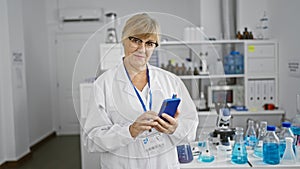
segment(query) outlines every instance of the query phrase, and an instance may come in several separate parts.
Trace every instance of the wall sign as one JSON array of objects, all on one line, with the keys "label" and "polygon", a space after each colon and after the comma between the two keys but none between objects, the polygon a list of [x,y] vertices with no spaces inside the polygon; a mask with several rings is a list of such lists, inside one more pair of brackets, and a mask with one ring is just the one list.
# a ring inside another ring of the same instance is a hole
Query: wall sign
[{"label": "wall sign", "polygon": [[288,68],[290,76],[296,77],[300,78],[300,58],[292,57],[294,58],[291,58],[288,62]]}]

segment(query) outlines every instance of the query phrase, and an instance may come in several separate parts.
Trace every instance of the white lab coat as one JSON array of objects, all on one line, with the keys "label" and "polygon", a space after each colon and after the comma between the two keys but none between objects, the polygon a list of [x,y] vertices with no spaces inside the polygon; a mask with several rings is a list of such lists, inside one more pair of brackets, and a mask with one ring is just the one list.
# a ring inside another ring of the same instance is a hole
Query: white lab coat
[{"label": "white lab coat", "polygon": [[[178,169],[179,165],[176,147],[177,145],[191,141],[195,139],[197,124],[198,126],[198,118],[195,106],[184,84],[178,77],[171,73],[156,67],[148,65],[152,95],[152,111],[159,112],[163,100],[169,98],[174,94],[181,98],[181,102],[179,106],[180,115],[178,121],[178,126],[175,132],[170,135],[160,133],[155,130],[145,132],[134,140],[129,133],[129,127],[144,111],[138,99],[131,83],[126,74],[123,63],[120,64],[102,74],[94,83],[94,92],[95,98],[90,102],[88,115],[83,128],[85,133],[85,143],[89,151],[94,152],[100,152],[101,159],[101,169]],[[158,136],[163,144],[163,146],[150,151],[147,151],[143,142],[145,138],[153,139]],[[141,97],[147,101],[147,108],[150,99],[148,94],[147,99],[143,96]]]}]

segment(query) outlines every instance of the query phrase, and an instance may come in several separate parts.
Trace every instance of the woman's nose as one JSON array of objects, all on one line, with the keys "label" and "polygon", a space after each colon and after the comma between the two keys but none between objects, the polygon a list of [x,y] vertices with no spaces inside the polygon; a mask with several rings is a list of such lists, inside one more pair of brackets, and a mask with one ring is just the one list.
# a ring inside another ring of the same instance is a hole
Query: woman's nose
[{"label": "woman's nose", "polygon": [[146,51],[145,43],[141,43],[140,45],[139,43],[138,50],[144,52]]}]

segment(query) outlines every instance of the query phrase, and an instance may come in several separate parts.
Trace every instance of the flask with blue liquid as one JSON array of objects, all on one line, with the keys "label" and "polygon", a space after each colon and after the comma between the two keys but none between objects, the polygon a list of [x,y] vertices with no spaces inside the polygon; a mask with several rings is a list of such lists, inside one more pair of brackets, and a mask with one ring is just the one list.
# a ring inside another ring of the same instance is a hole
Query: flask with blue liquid
[{"label": "flask with blue liquid", "polygon": [[254,147],[254,155],[257,157],[262,158],[263,156],[263,140],[266,135],[267,131],[267,122],[265,121],[261,121],[260,123],[260,127],[258,132],[258,136],[256,144]]},{"label": "flask with blue liquid", "polygon": [[279,135],[279,140],[280,144],[279,148],[280,152],[280,157],[282,157],[285,151],[286,145],[286,143],[285,138],[289,137],[293,139],[293,144],[294,142],[294,135],[290,128],[291,127],[291,123],[289,122],[282,122],[282,129]]},{"label": "flask with blue liquid", "polygon": [[249,120],[248,122],[248,126],[247,130],[245,134],[245,143],[247,148],[248,146],[248,149],[252,149],[253,150],[255,145],[256,145],[257,138],[256,133],[254,126],[254,122],[253,120]]},{"label": "flask with blue liquid", "polygon": [[247,155],[247,151],[244,143],[243,132],[243,128],[239,127],[236,127],[235,132],[235,142],[232,150],[232,154],[231,161],[236,164],[246,164],[248,161]]},{"label": "flask with blue liquid", "polygon": [[200,155],[199,153],[198,160],[200,162],[209,163],[214,161],[214,159],[215,159],[210,147],[209,140],[209,136],[207,136],[206,139],[205,143],[206,144],[202,145],[202,150]]},{"label": "flask with blue liquid", "polygon": [[265,138],[264,137],[263,146],[263,162],[267,164],[273,164],[271,165],[279,164],[280,162],[279,142],[279,139],[275,133],[276,127],[274,126],[267,126],[267,134]]}]

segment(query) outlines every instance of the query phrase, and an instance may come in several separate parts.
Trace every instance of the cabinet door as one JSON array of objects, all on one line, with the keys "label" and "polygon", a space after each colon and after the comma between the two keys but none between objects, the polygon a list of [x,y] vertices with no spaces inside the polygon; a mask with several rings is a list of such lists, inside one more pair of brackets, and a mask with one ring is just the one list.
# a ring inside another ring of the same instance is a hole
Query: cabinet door
[{"label": "cabinet door", "polygon": [[276,62],[275,49],[275,45],[271,44],[251,44],[247,46],[248,50],[247,51],[248,58],[247,59],[248,75],[253,75],[270,74],[274,74],[276,71]]}]

